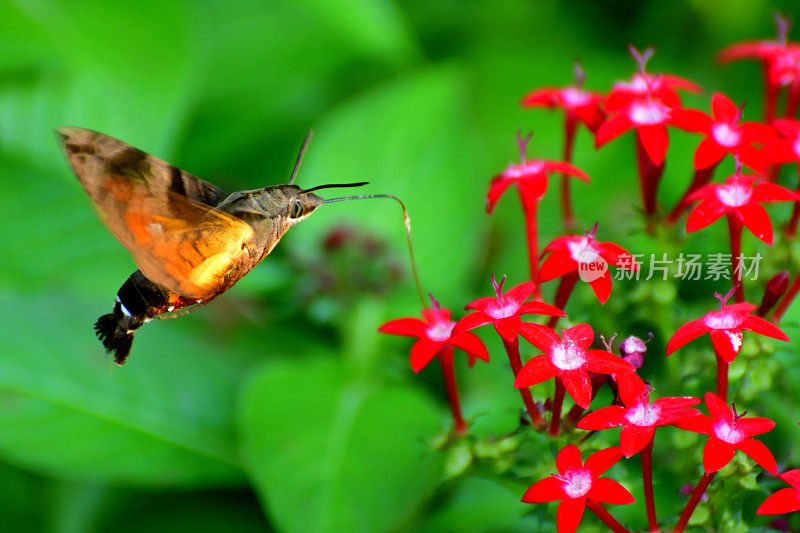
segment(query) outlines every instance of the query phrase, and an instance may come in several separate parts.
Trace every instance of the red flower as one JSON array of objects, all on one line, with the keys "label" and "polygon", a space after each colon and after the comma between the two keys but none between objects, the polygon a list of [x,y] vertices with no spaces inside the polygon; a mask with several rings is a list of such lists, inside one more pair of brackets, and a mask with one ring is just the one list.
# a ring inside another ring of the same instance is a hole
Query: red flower
[{"label": "red flower", "polygon": [[548,173],[554,172],[567,174],[575,176],[587,182],[591,181],[587,174],[570,163],[546,160],[523,160],[522,164],[514,165],[510,164],[503,172],[492,179],[486,200],[486,209],[488,213],[492,213],[498,200],[511,184],[516,184],[521,196],[527,196],[531,199],[538,202],[544,195],[547,189],[548,181]]},{"label": "red flower", "polygon": [[581,520],[588,500],[600,503],[629,504],[636,501],[630,492],[617,482],[608,478],[599,477],[622,458],[621,448],[613,447],[598,451],[589,456],[583,464],[579,449],[574,445],[570,444],[561,449],[556,458],[556,464],[559,474],[538,481],[525,492],[522,499],[523,503],[536,503],[560,501],[557,512],[557,528],[559,533],[571,533],[576,530]]},{"label": "red flower", "polygon": [[419,372],[439,353],[442,348],[449,345],[461,349],[469,355],[470,367],[477,358],[489,362],[489,355],[484,345],[476,335],[464,331],[458,332],[453,331],[456,323],[450,320],[451,312],[447,309],[439,307],[438,302],[432,298],[434,304],[432,309],[422,309],[423,320],[416,318],[401,318],[386,323],[379,328],[380,332],[390,334],[415,337],[419,338],[411,349],[410,361],[413,372]]},{"label": "red flower", "polygon": [[649,388],[620,387],[619,393],[624,406],[612,405],[590,413],[581,419],[576,427],[586,430],[601,430],[622,426],[620,437],[620,446],[625,456],[629,458],[639,452],[651,441],[657,427],[674,424],[687,417],[700,415],[699,411],[689,408],[702,402],[698,397],[667,397],[655,400],[651,406],[649,398]]},{"label": "red flower", "polygon": [[781,138],[772,143],[767,145],[762,149],[763,157],[768,164],[779,164],[800,161],[800,121],[793,119],[774,119],[771,123],[781,136]]},{"label": "red flower", "polygon": [[709,333],[716,352],[724,360],[729,363],[735,359],[743,344],[743,331],[747,330],[779,340],[788,341],[789,337],[777,327],[761,317],[750,315],[757,307],[751,303],[741,303],[726,305],[727,300],[733,291],[726,296],[715,294],[721,303],[720,311],[711,311],[698,320],[690,321],[679,328],[667,343],[667,357],[688,343],[704,334]]},{"label": "red flower", "polygon": [[784,488],[769,496],[761,505],[757,511],[757,515],[769,515],[793,512],[800,510],[800,468],[781,473],[778,477],[792,486],[794,488]]},{"label": "red flower", "polygon": [[701,200],[689,215],[687,222],[687,232],[693,232],[704,228],[727,214],[734,216],[758,238],[767,244],[772,244],[773,240],[772,223],[762,203],[786,201],[797,201],[795,193],[779,185],[762,182],[755,176],[741,174],[737,172],[727,178],[724,184],[711,183],[702,187],[687,197],[688,201]]},{"label": "red flower", "polygon": [[614,114],[597,130],[596,147],[600,147],[631,129],[635,128],[640,141],[654,165],[658,166],[663,163],[669,142],[666,125],[671,125],[684,128],[683,122],[672,117],[672,110],[681,107],[681,101],[675,89],[682,89],[700,92],[700,87],[692,82],[676,76],[660,74],[656,75],[645,73],[645,63],[652,57],[653,49],[648,49],[642,54],[631,47],[631,52],[639,65],[639,72],[633,76],[630,82],[617,82],[605,102],[606,111]]},{"label": "red flower", "polygon": [[771,431],[776,423],[766,418],[744,418],[747,412],[737,414],[734,407],[733,412],[720,397],[708,391],[705,395],[705,402],[710,416],[700,415],[682,420],[676,424],[678,427],[709,436],[704,448],[703,461],[706,473],[716,472],[728,464],[733,458],[736,451],[740,450],[773,475],[778,471],[774,457],[764,444],[750,437]]},{"label": "red flower", "polygon": [[466,309],[475,310],[475,312],[468,314],[459,321],[456,328],[457,331],[467,331],[491,323],[493,324],[498,334],[506,341],[514,341],[520,333],[520,328],[522,324],[521,315],[534,314],[563,317],[567,314],[552,305],[541,302],[525,302],[534,292],[535,286],[534,282],[526,282],[513,287],[503,294],[502,287],[506,279],[505,275],[498,285],[493,274],[491,280],[496,293],[496,297],[484,297],[476,300],[467,305]]},{"label": "red flower", "polygon": [[592,231],[582,236],[564,236],[554,239],[545,249],[543,254],[548,254],[541,267],[539,277],[541,282],[548,281],[572,272],[577,272],[583,280],[589,283],[599,300],[603,305],[608,299],[611,291],[611,275],[608,268],[609,264],[630,270],[637,270],[639,267],[629,252],[618,245],[611,242],[599,242],[595,240],[596,224]]},{"label": "red flower", "polygon": [[553,330],[543,325],[526,323],[521,326],[520,334],[544,353],[528,361],[518,373],[514,386],[518,388],[529,387],[558,376],[569,394],[576,403],[585,409],[589,407],[592,397],[592,386],[588,371],[603,374],[613,374],[633,371],[632,365],[623,359],[607,351],[588,349],[594,340],[594,332],[588,324],[580,324],[562,331],[562,337],[558,336]]},{"label": "red flower", "polygon": [[576,84],[562,88],[549,87],[535,90],[527,94],[522,100],[522,105],[526,107],[546,107],[552,109],[562,108],[569,117],[573,117],[584,123],[594,133],[606,117],[601,108],[603,100],[603,95],[597,92],[586,90],[582,88],[585,75],[579,64],[575,67]]},{"label": "red flower", "polygon": [[765,143],[777,139],[774,129],[767,125],[755,122],[740,123],[741,111],[730,98],[721,93],[715,93],[712,98],[713,119],[701,111],[685,109],[673,109],[673,120],[681,122],[683,129],[702,133],[707,136],[699,145],[695,153],[694,162],[695,169],[703,169],[716,164],[728,153],[739,159],[742,163],[760,174],[764,174],[766,170],[766,163],[763,155],[752,143]]}]

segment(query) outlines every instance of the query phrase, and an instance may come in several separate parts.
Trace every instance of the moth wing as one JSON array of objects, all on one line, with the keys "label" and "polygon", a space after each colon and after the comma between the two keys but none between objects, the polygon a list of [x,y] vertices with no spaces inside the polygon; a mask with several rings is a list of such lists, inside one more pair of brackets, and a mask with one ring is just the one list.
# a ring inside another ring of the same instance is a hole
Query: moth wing
[{"label": "moth wing", "polygon": [[228,195],[223,190],[164,161],[115,138],[88,129],[73,127],[64,127],[56,130],[59,135],[62,146],[71,165],[82,184],[90,193],[93,186],[93,177],[97,175],[99,169],[105,174],[124,175],[145,181],[153,196],[163,192],[170,191],[210,206],[216,205]]},{"label": "moth wing", "polygon": [[[224,286],[226,274],[232,266],[249,254],[245,245],[254,235],[252,227],[240,219],[172,190],[148,172],[150,166],[141,164],[150,156],[129,155],[125,164],[91,152],[93,145],[85,142],[71,142],[74,132],[63,130],[77,130],[77,135],[84,136],[87,131],[76,128],[65,128],[59,131],[65,138],[65,149],[77,176],[100,210],[101,216],[111,231],[130,252],[145,277],[169,290],[190,298],[206,298]],[[138,163],[130,162],[137,157]]]}]

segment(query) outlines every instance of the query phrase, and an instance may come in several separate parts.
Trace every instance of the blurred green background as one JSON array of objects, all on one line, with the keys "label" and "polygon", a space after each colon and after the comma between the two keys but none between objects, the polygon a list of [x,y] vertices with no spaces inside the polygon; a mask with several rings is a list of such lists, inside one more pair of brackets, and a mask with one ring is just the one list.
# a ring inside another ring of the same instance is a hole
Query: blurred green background
[{"label": "blurred green background", "polygon": [[[498,341],[485,334],[494,361],[461,374],[466,415],[476,420],[471,441],[433,450],[434,439],[448,429],[449,417],[435,364],[415,377],[407,366],[408,340],[379,337],[375,329],[387,319],[417,314],[419,306],[409,276],[400,211],[386,200],[332,204],[292,230],[269,258],[214,304],[183,319],[151,323],[138,332],[129,363],[116,369],[93,335],[92,323],[111,309],[116,291],[135,267],[126,251],[103,226],[57,148],[52,128],[71,124],[111,134],[230,191],[286,182],[305,131],[316,131],[297,184],[369,180],[365,193],[392,193],[404,199],[410,211],[422,283],[447,307],[455,309],[488,292],[490,271],[520,283],[528,271],[517,198],[504,198],[492,220],[482,210],[489,178],[518,156],[513,136],[518,129],[535,131],[529,152],[532,157],[559,158],[562,136],[560,115],[519,108],[518,99],[532,88],[572,83],[572,63],[579,58],[588,73],[587,87],[604,91],[635,69],[625,46],[658,46],[649,70],[683,75],[705,86],[706,94],[687,97],[685,105],[707,109],[710,92],[720,89],[747,103],[746,119],[760,117],[761,79],[757,63],[716,66],[714,52],[735,41],[773,37],[772,11],[797,9],[788,2],[732,1],[449,1],[327,0],[210,2],[0,0],[0,462],[0,519],[4,531],[388,531],[552,531],[553,508],[518,503],[526,486],[553,471],[554,443],[499,438],[516,430],[518,401]],[[638,234],[637,195],[631,135],[596,153],[584,130],[580,133],[575,162],[592,176],[593,184],[575,183],[576,211],[583,227],[600,221],[600,240],[615,240],[636,253],[651,252],[658,243]],[[695,307],[670,313],[677,295],[671,283],[618,283],[604,311],[580,289],[567,309],[575,320],[592,320],[598,333],[657,333],[652,350],[661,348],[680,320],[695,318],[713,305],[711,285],[679,290]],[[737,393],[780,424],[770,441],[781,463],[798,464],[797,408],[784,400],[800,378],[791,367],[797,352],[782,346],[774,359],[737,362],[745,379]],[[693,358],[689,350],[665,362],[659,353],[645,368],[661,395],[700,394],[714,378],[707,353]],[[666,429],[660,462],[675,467],[657,480],[660,511],[667,517],[683,504],[676,487],[699,478],[695,460],[674,458],[700,441]],[[696,135],[674,133],[661,198],[670,207],[689,181]],[[728,242],[721,224],[672,248],[723,251]],[[559,233],[556,187],[552,187],[540,214],[543,243]],[[618,468],[619,479],[641,497],[636,460]],[[751,474],[749,503],[728,502],[751,518],[766,493],[753,487]],[[617,511],[631,526],[644,527],[644,510],[639,504]],[[786,244],[769,266],[798,270]],[[797,339],[797,304],[786,318]],[[767,251],[747,236],[744,249]]]}]

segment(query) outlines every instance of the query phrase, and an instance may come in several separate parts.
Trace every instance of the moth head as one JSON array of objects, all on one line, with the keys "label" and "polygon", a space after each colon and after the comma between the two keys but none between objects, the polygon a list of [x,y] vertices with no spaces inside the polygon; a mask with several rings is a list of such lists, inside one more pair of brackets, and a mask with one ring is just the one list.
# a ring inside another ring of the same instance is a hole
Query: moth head
[{"label": "moth head", "polygon": [[328,201],[313,193],[313,191],[329,188],[356,187],[365,185],[369,182],[355,182],[357,183],[334,184],[326,184],[317,186],[304,190],[295,185],[286,185],[281,187],[286,197],[286,215],[291,225],[295,224],[303,220],[307,217],[318,207]]}]

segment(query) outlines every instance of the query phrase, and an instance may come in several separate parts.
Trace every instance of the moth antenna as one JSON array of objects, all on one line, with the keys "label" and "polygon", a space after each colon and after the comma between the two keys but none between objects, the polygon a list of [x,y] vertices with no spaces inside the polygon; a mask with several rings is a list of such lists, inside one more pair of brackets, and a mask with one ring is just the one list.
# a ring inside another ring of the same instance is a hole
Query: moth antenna
[{"label": "moth antenna", "polygon": [[412,272],[416,287],[417,293],[424,310],[428,307],[425,301],[424,294],[422,290],[416,266],[411,237],[411,221],[406,207],[402,201],[396,196],[385,194],[373,194],[369,195],[362,195],[343,197],[323,200],[324,204],[344,201],[361,199],[382,198],[392,199],[398,202],[402,209],[404,223],[406,234]]},{"label": "moth antenna", "polygon": [[299,171],[299,168],[305,152],[311,139],[313,135],[313,130],[309,130],[302,144],[296,159],[292,173],[288,182],[289,185],[293,184],[294,181]]}]

